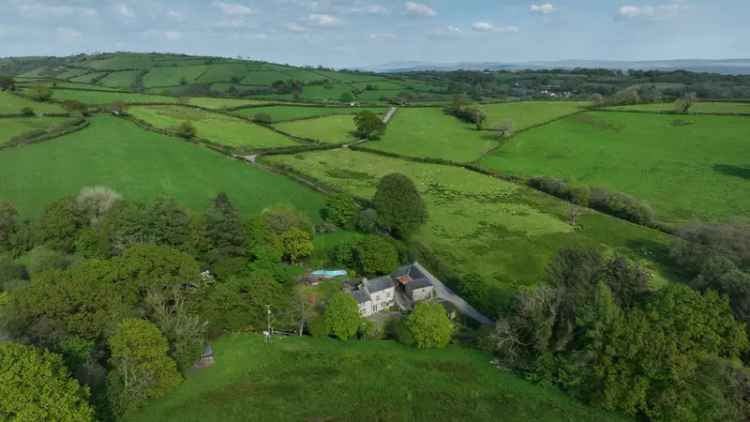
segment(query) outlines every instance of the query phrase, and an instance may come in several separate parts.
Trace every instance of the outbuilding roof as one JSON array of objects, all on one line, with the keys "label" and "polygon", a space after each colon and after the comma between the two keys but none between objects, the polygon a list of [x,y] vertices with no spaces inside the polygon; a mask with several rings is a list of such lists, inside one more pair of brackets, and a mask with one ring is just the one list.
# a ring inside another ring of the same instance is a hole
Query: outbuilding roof
[{"label": "outbuilding roof", "polygon": [[376,293],[380,291],[386,290],[390,288],[394,288],[394,283],[390,276],[385,276],[370,280],[364,281],[365,287],[370,294]]}]

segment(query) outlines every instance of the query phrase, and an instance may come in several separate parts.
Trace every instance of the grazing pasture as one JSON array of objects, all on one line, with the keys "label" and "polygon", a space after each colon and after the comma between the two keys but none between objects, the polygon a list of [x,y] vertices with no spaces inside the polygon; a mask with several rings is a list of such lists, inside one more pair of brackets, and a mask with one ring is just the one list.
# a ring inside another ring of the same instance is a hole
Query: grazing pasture
[{"label": "grazing pasture", "polygon": [[68,120],[64,118],[48,117],[34,117],[32,118],[4,118],[0,119],[0,146],[1,146],[9,142],[13,137],[24,134],[29,133],[33,131],[46,130],[65,123]]},{"label": "grazing pasture", "polygon": [[336,107],[321,107],[299,106],[270,106],[266,107],[249,108],[237,110],[233,113],[240,116],[250,118],[259,113],[264,113],[269,114],[274,122],[279,122],[284,121],[344,114],[348,115],[355,114],[362,111],[371,111],[381,115],[387,110],[383,108]]},{"label": "grazing pasture", "polygon": [[198,97],[192,97],[189,101],[190,104],[205,108],[218,110],[222,109],[245,106],[246,105],[257,105],[264,104],[267,102],[250,99],[228,98]]},{"label": "grazing pasture", "polygon": [[59,105],[54,103],[39,102],[13,94],[8,92],[0,91],[0,114],[17,114],[24,108],[28,107],[39,113],[60,113],[64,112],[63,108]]},{"label": "grazing pasture", "polygon": [[402,108],[398,110],[389,124],[385,134],[381,139],[367,144],[371,148],[412,157],[435,158],[460,162],[470,162],[478,159],[497,145],[491,133],[476,130],[474,126],[444,113],[440,107],[431,108]]},{"label": "grazing pasture", "polygon": [[488,129],[497,128],[509,121],[512,123],[512,131],[518,131],[536,125],[570,114],[577,112],[590,103],[584,102],[562,101],[544,102],[533,101],[529,102],[517,102],[486,104],[480,106],[480,108],[487,116],[486,126]]},{"label": "grazing pasture", "polygon": [[241,119],[221,114],[209,112],[193,108],[178,106],[137,106],[127,109],[131,115],[161,129],[174,130],[183,122],[190,121],[197,130],[197,136],[215,143],[232,147],[261,148],[269,148],[299,145],[287,137],[262,126],[251,123]]},{"label": "grazing pasture", "polygon": [[456,346],[435,350],[417,350],[390,341],[344,342],[306,337],[275,338],[271,344],[265,344],[261,336],[233,334],[222,337],[213,344],[217,365],[193,373],[168,397],[150,403],[143,411],[125,417],[126,422],[302,421],[496,421],[501,414],[503,421],[627,421],[625,417],[584,406],[555,388],[536,384],[490,365],[491,356],[479,351]]},{"label": "grazing pasture", "polygon": [[590,211],[585,211],[577,218],[578,228],[568,224],[568,217],[571,207],[568,203],[519,185],[486,176],[457,167],[420,163],[342,149],[285,156],[263,158],[271,163],[283,164],[335,187],[365,198],[371,198],[381,177],[394,172],[405,174],[413,180],[425,199],[430,214],[428,222],[416,237],[446,264],[460,275],[479,274],[492,286],[514,292],[519,286],[537,284],[542,280],[546,263],[562,248],[578,245],[614,250],[641,261],[652,269],[660,282],[659,270],[664,269],[658,262],[669,240],[665,234]]},{"label": "grazing pasture", "polygon": [[94,117],[89,127],[81,131],[42,143],[0,151],[0,200],[8,200],[16,204],[20,212],[26,216],[37,216],[50,202],[66,195],[76,194],[82,187],[98,185],[108,186],[123,194],[126,199],[148,201],[164,195],[173,196],[182,204],[196,211],[203,211],[217,193],[226,192],[243,214],[256,213],[276,203],[290,203],[316,218],[324,199],[318,194],[284,177],[268,173],[208,149],[144,130],[126,120],[108,116]]},{"label": "grazing pasture", "polygon": [[[689,114],[715,113],[720,114],[732,114],[736,113],[745,114],[750,114],[750,102],[721,102],[701,101],[693,103],[689,110]],[[643,104],[624,106],[610,107],[614,110],[633,111],[668,112],[676,111],[674,103],[655,103],[651,104]]]},{"label": "grazing pasture", "polygon": [[53,98],[59,100],[75,100],[85,104],[98,106],[111,104],[115,102],[134,103],[176,103],[178,98],[167,96],[151,95],[135,93],[113,92],[61,89],[54,89]]},{"label": "grazing pasture", "polygon": [[356,136],[354,135],[355,127],[352,115],[333,115],[314,119],[310,119],[284,122],[273,125],[278,129],[295,136],[311,139],[322,142],[331,143],[341,143],[350,142],[356,140]]},{"label": "grazing pasture", "polygon": [[192,83],[206,71],[207,67],[203,65],[195,66],[176,66],[154,67],[144,76],[144,87],[167,87],[180,85],[183,80],[187,83]]},{"label": "grazing pasture", "polygon": [[669,222],[684,222],[694,218],[717,220],[733,216],[750,216],[750,135],[750,119],[743,117],[719,116],[682,116],[635,113],[592,112],[574,116],[518,135],[480,163],[484,166],[506,174],[522,176],[555,176],[588,185],[601,186],[630,194],[646,201],[654,207],[659,219]]},{"label": "grazing pasture", "polygon": [[125,89],[129,89],[135,82],[138,75],[141,71],[122,71],[120,72],[115,72],[111,73],[107,76],[99,81],[99,83],[105,86],[109,87]]}]

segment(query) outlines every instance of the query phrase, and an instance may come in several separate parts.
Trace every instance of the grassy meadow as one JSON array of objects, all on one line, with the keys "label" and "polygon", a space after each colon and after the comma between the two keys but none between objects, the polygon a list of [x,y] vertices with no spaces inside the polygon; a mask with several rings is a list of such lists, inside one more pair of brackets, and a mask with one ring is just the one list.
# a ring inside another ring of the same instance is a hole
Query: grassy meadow
[{"label": "grassy meadow", "polygon": [[135,93],[113,92],[61,89],[55,89],[53,92],[53,99],[64,101],[65,100],[75,100],[85,104],[98,106],[111,104],[115,102],[134,103],[176,103],[178,98],[167,96],[151,95]]},{"label": "grassy meadow", "polygon": [[295,136],[311,139],[327,143],[343,143],[353,141],[357,139],[354,133],[355,127],[352,115],[332,115],[319,118],[284,122],[273,125],[278,129]]},{"label": "grassy meadow", "polygon": [[63,108],[58,104],[43,102],[39,102],[4,91],[0,91],[0,114],[17,114],[24,108],[28,107],[39,113],[59,113],[64,112]]},{"label": "grassy meadow", "polygon": [[399,172],[410,177],[424,197],[430,214],[429,220],[416,237],[446,264],[460,275],[478,273],[495,287],[512,291],[523,285],[533,285],[542,280],[546,264],[561,248],[579,245],[613,250],[641,261],[654,272],[658,284],[669,276],[667,269],[660,264],[670,239],[667,235],[588,210],[578,217],[578,228],[567,223],[570,206],[566,203],[522,186],[468,171],[457,167],[418,163],[350,150],[334,150],[264,158],[270,162],[282,164],[363,198],[371,198],[381,177],[390,173]]},{"label": "grassy meadow", "polygon": [[499,127],[507,121],[511,121],[513,131],[517,131],[567,115],[580,111],[582,108],[590,104],[586,102],[562,101],[545,102],[528,101],[530,102],[517,102],[486,104],[480,106],[480,108],[487,116],[486,128],[490,129]]},{"label": "grassy meadow", "polygon": [[265,113],[269,114],[274,122],[278,122],[292,120],[304,119],[334,115],[352,115],[364,111],[371,111],[378,114],[383,114],[387,110],[383,108],[321,107],[301,106],[270,106],[266,107],[257,107],[241,109],[234,111],[233,113],[243,117],[251,118],[259,113]]},{"label": "grassy meadow", "polygon": [[668,222],[684,222],[694,218],[717,220],[734,216],[750,217],[750,195],[742,194],[748,192],[750,177],[750,119],[743,117],[717,116],[684,116],[605,112],[592,112],[578,115],[517,135],[480,163],[485,167],[507,174],[525,176],[557,176],[588,185],[599,186],[631,194],[646,201],[655,208],[658,218]]},{"label": "grassy meadow", "polygon": [[265,172],[207,149],[169,137],[146,131],[127,121],[109,116],[94,117],[90,126],[84,130],[43,143],[0,151],[0,200],[8,200],[16,204],[22,215],[35,216],[49,203],[66,195],[76,194],[82,187],[97,185],[109,186],[132,200],[151,200],[162,195],[172,196],[185,206],[198,211],[205,209],[216,194],[225,191],[244,214],[255,213],[275,203],[290,203],[315,217],[323,202],[322,196],[284,177]]},{"label": "grassy meadow", "polygon": [[[693,104],[689,110],[689,114],[715,113],[718,114],[732,114],[736,113],[745,114],[750,114],[750,102],[741,103],[737,102],[722,102],[700,101]],[[643,104],[624,106],[611,107],[610,109],[616,110],[631,111],[666,112],[671,112],[675,111],[675,107],[674,103],[654,103],[650,104]]]},{"label": "grassy meadow", "polygon": [[452,116],[445,114],[441,108],[400,108],[389,123],[385,135],[379,140],[366,144],[370,148],[412,157],[435,158],[463,162],[468,162],[476,160],[496,146],[497,142],[492,138],[492,134],[488,132],[477,131],[473,125],[463,122]]},{"label": "grassy meadow", "polygon": [[190,121],[197,130],[197,136],[215,143],[233,147],[260,148],[269,148],[299,145],[287,137],[262,126],[251,123],[241,119],[221,114],[208,112],[193,108],[177,106],[137,106],[128,108],[129,113],[135,117],[145,121],[156,127],[171,130],[176,128],[185,121]]},{"label": "grassy meadow", "polygon": [[67,118],[49,117],[33,117],[29,118],[4,118],[0,119],[0,146],[1,146],[9,142],[13,137],[34,131],[42,130],[46,130],[62,124],[66,122]]},{"label": "grassy meadow", "polygon": [[249,105],[257,105],[264,104],[267,102],[263,101],[250,99],[228,98],[198,97],[191,97],[189,101],[190,104],[205,108],[218,110]]},{"label": "grassy meadow", "polygon": [[261,336],[235,334],[223,337],[213,344],[216,360],[215,366],[192,373],[169,397],[152,402],[142,411],[125,417],[126,422],[306,421],[497,421],[500,416],[502,421],[576,421],[580,422],[627,421],[625,417],[586,407],[555,388],[534,384],[510,373],[492,367],[490,354],[455,346],[440,350],[419,350],[388,341],[346,342],[305,337],[275,338],[271,344],[265,344]]}]

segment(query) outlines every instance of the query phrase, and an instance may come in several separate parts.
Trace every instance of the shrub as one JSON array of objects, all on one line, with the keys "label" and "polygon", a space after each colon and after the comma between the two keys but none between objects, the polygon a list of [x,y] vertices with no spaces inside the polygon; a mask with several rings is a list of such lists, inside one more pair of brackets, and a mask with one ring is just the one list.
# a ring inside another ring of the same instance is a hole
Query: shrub
[{"label": "shrub", "polygon": [[253,117],[253,121],[263,124],[271,124],[273,123],[273,119],[271,115],[267,113],[256,113]]},{"label": "shrub", "polygon": [[330,332],[326,323],[323,317],[319,317],[313,319],[309,321],[307,326],[309,334],[313,337],[319,338],[329,336]]},{"label": "shrub", "polygon": [[31,107],[23,107],[21,110],[21,114],[24,116],[29,117],[34,116],[35,112],[34,111]]},{"label": "shrub", "polygon": [[177,135],[186,139],[191,139],[197,136],[197,131],[193,124],[189,121],[185,121],[178,126],[176,130]]}]

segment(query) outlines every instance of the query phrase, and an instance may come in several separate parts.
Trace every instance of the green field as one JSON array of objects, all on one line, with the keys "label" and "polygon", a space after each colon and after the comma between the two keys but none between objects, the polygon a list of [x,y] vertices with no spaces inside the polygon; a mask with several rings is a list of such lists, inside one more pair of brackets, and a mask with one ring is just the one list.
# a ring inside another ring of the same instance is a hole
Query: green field
[{"label": "green field", "polygon": [[115,88],[128,89],[135,83],[137,75],[141,72],[139,71],[124,71],[122,72],[115,72],[111,73],[106,77],[99,81],[99,83],[106,86]]},{"label": "green field", "polygon": [[262,126],[251,123],[241,119],[221,114],[209,112],[194,108],[178,106],[137,106],[128,108],[129,113],[139,119],[143,120],[156,127],[169,130],[174,129],[183,122],[188,121],[192,122],[197,131],[197,136],[215,143],[235,147],[262,148],[268,148],[299,145],[287,137]]},{"label": "green field", "polygon": [[370,148],[412,157],[421,157],[436,158],[460,162],[467,162],[476,160],[497,145],[490,132],[477,131],[474,126],[463,122],[452,116],[445,114],[441,108],[400,108],[390,122],[384,136],[380,140],[366,144]]},{"label": "green field", "polygon": [[240,116],[251,118],[259,113],[266,113],[270,115],[274,122],[293,120],[344,114],[351,115],[363,111],[371,111],[382,115],[387,109],[381,108],[323,107],[295,106],[269,106],[267,107],[255,107],[236,110],[234,113]]},{"label": "green field", "polygon": [[269,346],[258,336],[236,334],[223,337],[214,344],[216,365],[194,373],[168,397],[153,402],[141,412],[125,418],[127,422],[300,421],[560,421],[592,422],[629,420],[624,417],[584,406],[555,388],[537,385],[489,365],[491,356],[475,350],[452,346],[443,350],[417,350],[388,341],[349,342],[303,337],[276,338]]},{"label": "green field", "polygon": [[416,237],[453,270],[462,275],[478,273],[494,286],[511,291],[523,285],[534,285],[541,281],[548,261],[563,247],[588,246],[604,249],[612,249],[639,260],[652,269],[658,281],[668,276],[660,262],[670,238],[664,234],[588,210],[578,217],[579,228],[567,223],[569,204],[519,185],[482,175],[457,167],[419,163],[348,150],[339,149],[288,156],[275,156],[266,158],[269,162],[283,164],[358,196],[371,199],[380,177],[396,171],[412,178],[425,199],[430,213],[429,221]]},{"label": "green field", "polygon": [[0,119],[0,146],[1,146],[8,142],[14,137],[26,133],[39,130],[45,130],[55,126],[60,125],[66,122],[66,118],[44,117],[35,117],[33,118],[4,118]]},{"label": "green field", "polygon": [[507,121],[511,121],[513,131],[517,131],[555,119],[579,111],[590,103],[582,102],[565,101],[547,102],[519,102],[488,104],[482,105],[479,107],[487,116],[486,128],[496,128],[501,126]]},{"label": "green field", "polygon": [[129,93],[93,91],[63,89],[54,89],[53,98],[57,100],[75,100],[88,105],[108,105],[115,102],[136,103],[176,103],[177,99],[175,97]]},{"label": "green field", "polygon": [[201,76],[207,69],[203,64],[196,66],[176,66],[156,67],[151,69],[144,77],[144,86],[149,87],[163,87],[176,86],[180,85],[183,80],[190,84]]},{"label": "green field", "polygon": [[[696,102],[690,107],[689,114],[715,113],[720,114],[732,114],[737,113],[746,114],[750,114],[750,103],[716,102],[705,101],[707,102]],[[671,112],[675,111],[675,107],[674,103],[655,103],[651,104],[642,104],[626,106],[619,106],[609,108],[614,110],[633,111],[664,112]]]},{"label": "green field", "polygon": [[258,105],[267,103],[268,102],[250,99],[228,98],[197,97],[196,97],[192,97],[190,100],[190,104],[210,109],[221,109],[245,106],[248,105]]},{"label": "green field", "polygon": [[683,222],[696,218],[716,220],[733,216],[750,216],[750,195],[745,194],[750,188],[750,119],[743,117],[715,116],[684,116],[605,112],[595,112],[575,116],[519,135],[511,140],[495,153],[480,162],[483,166],[508,174],[527,176],[546,175],[566,178],[588,185],[602,186],[631,194],[648,202],[656,209],[657,217],[668,222]]},{"label": "green field", "polygon": [[37,102],[8,92],[0,91],[0,114],[18,114],[24,107],[29,107],[38,113],[59,113],[64,112],[61,106],[53,103]]},{"label": "green field", "polygon": [[322,197],[286,178],[265,172],[207,149],[172,138],[146,131],[122,119],[106,116],[92,118],[91,127],[51,141],[9,150],[0,151],[0,200],[9,200],[16,204],[21,213],[28,216],[36,215],[52,201],[67,195],[76,194],[82,187],[96,185],[110,186],[131,200],[151,200],[162,195],[172,196],[182,204],[194,210],[204,210],[216,194],[225,191],[244,214],[255,213],[268,206],[278,203],[291,203],[315,217],[323,202]]},{"label": "green field", "polygon": [[279,123],[274,125],[277,129],[296,136],[315,140],[328,143],[342,143],[354,141],[356,138],[354,134],[355,128],[352,115],[334,115],[319,118],[293,121]]},{"label": "green field", "polygon": [[95,80],[104,76],[107,75],[107,72],[94,72],[92,73],[84,74],[80,76],[73,78],[69,79],[74,82],[87,83],[91,83]]}]

